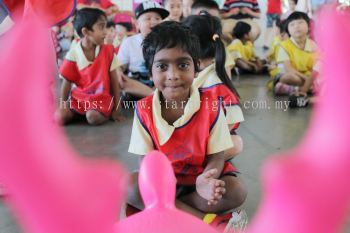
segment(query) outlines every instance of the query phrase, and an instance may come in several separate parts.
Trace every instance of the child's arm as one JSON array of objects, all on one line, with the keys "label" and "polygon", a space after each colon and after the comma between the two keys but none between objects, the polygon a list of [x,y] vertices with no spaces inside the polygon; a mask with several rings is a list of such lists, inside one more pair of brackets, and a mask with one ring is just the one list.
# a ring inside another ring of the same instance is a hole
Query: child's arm
[{"label": "child's arm", "polygon": [[205,173],[210,170],[212,169],[216,169],[217,171],[213,178],[217,179],[220,176],[224,166],[224,151],[216,153],[215,154],[207,155],[206,161],[206,165],[204,170],[203,173]]},{"label": "child's arm", "polygon": [[255,12],[249,8],[247,7],[245,7],[241,9],[241,12],[245,14],[247,14],[251,16],[256,18],[260,18],[260,14],[259,12]]},{"label": "child's arm", "polygon": [[124,119],[121,115],[120,96],[120,88],[119,84],[118,79],[117,69],[114,70],[110,72],[111,84],[111,90],[113,95],[114,101],[114,109],[112,113],[112,116],[113,120],[117,121],[121,121]]},{"label": "child's arm", "polygon": [[63,101],[67,101],[69,97],[71,89],[72,83],[65,79],[64,78],[61,86],[61,100]]}]

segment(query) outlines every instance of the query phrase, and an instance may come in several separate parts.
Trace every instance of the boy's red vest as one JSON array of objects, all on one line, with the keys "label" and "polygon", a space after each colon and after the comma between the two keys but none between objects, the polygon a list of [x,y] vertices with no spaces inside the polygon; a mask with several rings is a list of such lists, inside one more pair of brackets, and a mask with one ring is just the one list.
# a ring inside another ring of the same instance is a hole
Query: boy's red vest
[{"label": "boy's red vest", "polygon": [[81,70],[78,69],[76,62],[65,59],[60,69],[60,74],[69,81],[75,83],[77,87],[71,91],[71,107],[80,114],[85,114],[89,110],[95,110],[103,114],[104,116],[109,117],[114,107],[114,102],[112,98],[110,87],[110,67],[113,60],[114,53],[114,49],[112,45],[101,45],[99,54],[91,65]]},{"label": "boy's red vest", "polygon": [[[176,128],[169,140],[164,145],[160,145],[156,129],[153,121],[152,112],[152,101],[153,95],[140,100],[137,104],[136,113],[142,125],[152,138],[155,149],[164,153],[171,162],[176,176],[178,184],[185,185],[195,185],[196,177],[202,173],[205,167],[205,159],[207,155],[207,148],[210,132],[216,123],[221,110],[220,105],[220,100],[213,99],[211,93],[200,93],[201,107],[184,126]],[[225,162],[225,165],[222,174],[233,172],[237,170],[229,162]],[[212,105],[216,100],[216,108]]]}]

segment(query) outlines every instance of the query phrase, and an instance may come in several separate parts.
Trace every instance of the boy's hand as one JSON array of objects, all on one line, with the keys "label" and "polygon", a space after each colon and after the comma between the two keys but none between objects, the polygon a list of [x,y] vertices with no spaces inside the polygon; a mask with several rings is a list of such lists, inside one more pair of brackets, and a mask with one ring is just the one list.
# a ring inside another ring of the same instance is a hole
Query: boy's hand
[{"label": "boy's hand", "polygon": [[124,116],[122,116],[121,111],[113,110],[115,111],[113,111],[111,116],[113,120],[117,122],[121,122],[125,120]]},{"label": "boy's hand", "polygon": [[206,172],[198,176],[196,180],[196,190],[197,192],[200,196],[208,201],[208,205],[214,205],[218,203],[218,202],[226,191],[225,188],[225,182],[214,178],[215,174],[217,173],[217,169],[211,169]]}]

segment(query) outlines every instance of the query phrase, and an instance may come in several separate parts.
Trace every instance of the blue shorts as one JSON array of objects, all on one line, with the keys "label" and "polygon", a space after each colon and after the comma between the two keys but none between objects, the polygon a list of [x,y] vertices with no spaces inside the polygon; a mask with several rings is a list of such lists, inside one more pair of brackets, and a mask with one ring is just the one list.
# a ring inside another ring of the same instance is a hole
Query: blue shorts
[{"label": "blue shorts", "polygon": [[273,23],[275,20],[276,24],[279,20],[280,22],[280,15],[278,14],[266,14],[267,18],[267,27],[269,28],[273,27]]}]

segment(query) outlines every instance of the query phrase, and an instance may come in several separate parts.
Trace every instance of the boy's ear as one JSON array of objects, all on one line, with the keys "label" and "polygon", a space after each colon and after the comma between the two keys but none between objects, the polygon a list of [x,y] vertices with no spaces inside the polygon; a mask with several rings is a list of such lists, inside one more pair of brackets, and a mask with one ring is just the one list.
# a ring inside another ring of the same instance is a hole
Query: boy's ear
[{"label": "boy's ear", "polygon": [[86,27],[83,27],[82,29],[82,33],[84,36],[84,37],[88,35],[89,31]]}]

